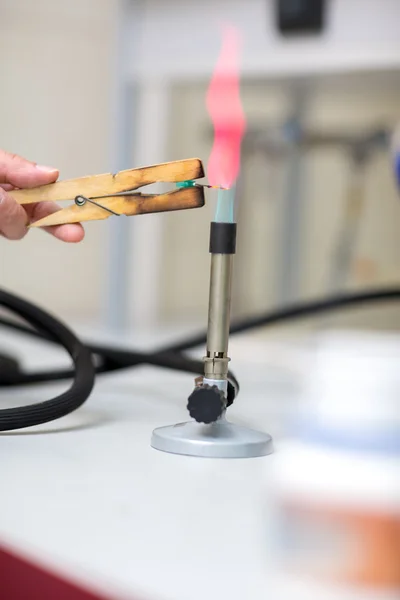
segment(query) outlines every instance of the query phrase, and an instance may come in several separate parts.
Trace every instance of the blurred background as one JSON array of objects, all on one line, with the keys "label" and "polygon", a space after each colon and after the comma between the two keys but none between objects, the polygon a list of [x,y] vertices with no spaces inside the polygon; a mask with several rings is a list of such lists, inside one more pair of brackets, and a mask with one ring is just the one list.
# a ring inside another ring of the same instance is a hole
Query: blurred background
[{"label": "blurred background", "polygon": [[[235,261],[232,319],[339,292],[400,285],[400,194],[394,176],[390,145],[391,134],[400,121],[400,0],[0,0],[0,148],[60,169],[60,180],[194,157],[202,158],[206,170],[214,136],[204,100],[221,46],[221,24],[234,24],[243,36],[241,96],[248,126],[242,149],[241,171],[237,192],[238,243]],[[386,304],[289,324],[290,344],[265,342],[278,328],[267,328],[232,344],[233,371],[238,363],[245,400],[230,408],[234,421],[268,429],[277,440],[299,406],[305,406],[286,451],[278,453],[276,492],[282,532],[277,534],[277,516],[260,517],[259,497],[267,497],[259,465],[230,492],[230,509],[255,518],[256,539],[251,522],[227,514],[231,538],[218,527],[204,534],[205,519],[194,518],[191,540],[215,539],[216,530],[237,543],[235,562],[223,551],[230,572],[243,556],[244,571],[256,555],[258,535],[275,550],[280,545],[297,568],[324,572],[329,565],[328,586],[339,577],[395,588],[394,595],[352,595],[348,598],[399,598],[399,478],[399,342],[377,341],[372,330],[400,330],[400,307]],[[140,344],[150,329],[155,338],[176,338],[180,330],[205,328],[208,308],[209,265],[208,238],[216,200],[215,191],[206,190],[206,206],[200,210],[126,218],[116,217],[87,224],[85,241],[75,246],[64,245],[43,231],[33,230],[21,243],[0,239],[0,286],[40,305],[81,332],[112,333]],[[133,420],[152,430],[144,408],[130,408],[133,394],[164,424],[188,418],[177,374],[163,371],[160,380],[144,372],[144,380],[111,379],[96,400],[112,418],[108,427],[122,421],[131,441]],[[327,340],[312,363],[292,341],[298,331],[320,332],[327,326],[358,332]],[[190,505],[185,494],[215,486],[219,475],[189,469],[197,484],[187,484],[177,507]],[[53,361],[54,347],[41,354],[35,343],[28,359],[38,367]],[[195,556],[196,592],[207,582],[205,562]],[[292,594],[271,595],[275,598],[314,598],[307,589],[300,597],[297,581]],[[164,550],[158,534],[157,543],[148,545],[153,563]],[[178,553],[165,562],[166,581],[172,581],[168,560],[187,566]],[[310,386],[298,404],[298,380],[304,377]],[[246,487],[254,504],[234,504]],[[236,540],[234,526],[249,530],[251,537]],[[131,460],[131,452],[119,452],[124,439],[117,428],[117,452]],[[106,433],[99,456],[113,445]],[[105,537],[109,548],[125,548],[116,537],[114,545]],[[125,471],[119,466],[120,485],[125,490]],[[251,564],[252,590],[259,585]],[[349,597],[337,591],[322,599]],[[32,519],[42,538],[42,520]],[[37,469],[33,474],[47,478],[47,469]],[[12,402],[26,399],[19,389]],[[43,510],[43,487],[36,500]],[[148,529],[156,529],[153,510]],[[73,536],[73,564],[78,563]],[[132,559],[122,563],[132,572]],[[263,528],[268,519],[274,534]],[[173,584],[187,586],[185,577]],[[28,385],[27,402],[34,398]],[[338,526],[343,535],[337,545]]]},{"label": "blurred background", "polygon": [[[41,163],[58,167],[63,179],[197,156],[207,163],[212,144],[212,131],[204,98],[220,47],[220,25],[228,22],[239,27],[243,36],[242,99],[249,127],[243,146],[241,179],[238,188],[238,252],[235,266],[233,318],[298,300],[318,297],[334,291],[400,283],[400,201],[393,174],[387,137],[400,119],[400,3],[396,0],[330,0],[315,2],[310,23],[301,0],[282,2],[279,20],[276,0],[82,0],[56,1],[2,0],[0,8],[0,133],[1,147]],[[33,231],[20,243],[0,240],[0,285],[41,305],[67,321],[89,322],[117,330],[179,323],[206,323],[209,271],[208,230],[216,196],[210,190],[204,210],[88,223],[84,242],[76,246],[63,245],[42,231]],[[335,324],[396,329],[400,324],[398,309],[387,307],[360,311],[334,318]],[[319,21],[319,4],[325,8]]]}]

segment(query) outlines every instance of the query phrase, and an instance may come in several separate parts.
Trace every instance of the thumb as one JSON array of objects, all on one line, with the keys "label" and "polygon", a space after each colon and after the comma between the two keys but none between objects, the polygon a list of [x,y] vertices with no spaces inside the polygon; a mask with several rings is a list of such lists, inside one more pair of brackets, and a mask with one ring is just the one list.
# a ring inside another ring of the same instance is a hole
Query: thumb
[{"label": "thumb", "polygon": [[30,188],[55,182],[60,172],[56,169],[51,167],[40,166],[17,155],[0,150],[0,184],[9,184],[15,187],[22,188]]}]

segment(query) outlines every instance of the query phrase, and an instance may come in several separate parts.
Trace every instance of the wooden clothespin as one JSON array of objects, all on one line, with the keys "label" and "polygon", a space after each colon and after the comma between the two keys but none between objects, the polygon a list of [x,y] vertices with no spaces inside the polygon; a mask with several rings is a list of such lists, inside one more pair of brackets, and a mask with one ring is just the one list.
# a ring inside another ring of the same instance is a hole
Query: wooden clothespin
[{"label": "wooden clothespin", "polygon": [[193,183],[162,194],[143,194],[137,191],[141,187],[159,182],[184,182],[191,181],[204,177],[203,165],[200,159],[195,158],[122,171],[115,174],[103,174],[62,181],[30,189],[15,190],[10,193],[20,205],[47,201],[60,202],[73,200],[73,204],[31,224],[30,227],[44,227],[63,224],[105,219],[113,215],[133,215],[191,209],[202,207],[205,202],[203,188],[210,186]]}]

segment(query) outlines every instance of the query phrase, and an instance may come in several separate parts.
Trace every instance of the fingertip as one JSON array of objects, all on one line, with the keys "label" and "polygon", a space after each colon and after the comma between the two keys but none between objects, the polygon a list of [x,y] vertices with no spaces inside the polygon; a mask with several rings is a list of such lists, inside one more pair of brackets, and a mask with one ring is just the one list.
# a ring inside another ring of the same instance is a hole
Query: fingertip
[{"label": "fingertip", "polygon": [[66,224],[47,228],[45,229],[50,233],[56,238],[66,243],[77,243],[81,242],[84,238],[85,234],[83,227],[79,224]]},{"label": "fingertip", "polygon": [[[83,226],[79,223],[75,223],[73,224],[64,224],[45,227],[39,228],[49,233],[54,237],[66,243],[77,243],[83,240],[85,233]],[[30,217],[30,222],[33,224],[45,217],[57,212],[61,209],[57,204],[50,202],[40,202],[36,204],[28,206],[28,213]]]},{"label": "fingertip", "polygon": [[22,188],[29,188],[53,183],[58,179],[59,173],[58,169],[52,167],[40,165],[23,158],[19,155],[5,152],[0,149],[0,182]]},{"label": "fingertip", "polygon": [[58,178],[59,174],[59,170],[53,167],[45,166],[36,164],[35,167],[36,171],[39,173],[42,178],[46,179],[50,183],[55,182]]},{"label": "fingertip", "polygon": [[59,171],[55,168],[38,165],[33,165],[32,169],[27,168],[25,172],[21,171],[20,176],[24,181],[24,187],[34,187],[51,184],[56,182],[59,176]]}]

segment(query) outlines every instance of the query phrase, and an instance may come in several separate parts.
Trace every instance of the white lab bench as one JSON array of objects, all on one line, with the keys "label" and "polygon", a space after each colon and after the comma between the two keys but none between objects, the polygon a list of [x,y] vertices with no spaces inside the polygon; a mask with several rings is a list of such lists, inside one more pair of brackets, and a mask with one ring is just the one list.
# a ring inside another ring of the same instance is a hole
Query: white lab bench
[{"label": "white lab bench", "polygon": [[[151,432],[155,427],[187,420],[186,399],[193,387],[193,376],[149,367],[141,367],[99,377],[92,395],[80,410],[56,422],[26,430],[1,434],[0,544],[69,579],[116,598],[163,600],[265,599],[269,588],[268,538],[271,532],[269,520],[269,474],[274,455],[256,459],[226,460],[192,458],[163,453],[150,448]],[[229,412],[230,420],[270,432],[279,446],[285,410],[290,412],[298,380],[294,367],[301,369],[296,346],[239,336],[231,341],[232,369],[241,381],[241,394]],[[0,337],[0,348],[19,353],[29,368],[45,368],[67,364],[62,351],[7,332]],[[0,391],[2,407],[48,399],[68,384],[55,384]],[[129,336],[123,341],[133,348],[154,347],[178,336],[159,333],[149,337],[136,335],[136,343],[129,344]]]}]

